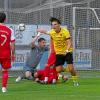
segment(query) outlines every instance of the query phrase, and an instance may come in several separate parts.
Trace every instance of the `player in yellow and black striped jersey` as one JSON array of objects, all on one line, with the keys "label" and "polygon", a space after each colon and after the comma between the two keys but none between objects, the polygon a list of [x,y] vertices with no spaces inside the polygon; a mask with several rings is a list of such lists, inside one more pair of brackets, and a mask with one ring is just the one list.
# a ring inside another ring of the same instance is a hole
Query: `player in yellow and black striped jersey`
[{"label": "player in yellow and black striped jersey", "polygon": [[73,52],[72,48],[71,37],[69,32],[68,29],[67,29],[63,27],[61,27],[61,23],[58,19],[54,18],[51,18],[50,20],[52,29],[48,32],[46,30],[42,29],[38,29],[37,31],[43,33],[49,34],[50,35],[52,40],[54,44],[54,49],[56,53],[56,60],[55,64],[56,70],[57,72],[61,72],[63,70],[63,66],[66,61],[67,63],[67,65],[70,72],[71,73],[74,84],[75,85],[79,86],[78,85],[76,71],[74,70],[73,63],[73,57],[72,50]]}]

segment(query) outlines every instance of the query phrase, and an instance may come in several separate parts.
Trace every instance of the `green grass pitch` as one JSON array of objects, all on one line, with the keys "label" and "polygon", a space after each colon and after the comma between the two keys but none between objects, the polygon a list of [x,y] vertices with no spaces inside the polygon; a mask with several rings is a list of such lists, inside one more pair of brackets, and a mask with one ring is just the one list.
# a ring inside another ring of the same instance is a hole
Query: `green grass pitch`
[{"label": "green grass pitch", "polygon": [[16,80],[14,78],[10,78],[9,81],[8,85],[9,89],[8,87],[8,91],[9,92],[5,93],[0,92],[0,100],[100,100],[100,79],[98,78],[85,78],[79,79],[80,85],[79,87],[74,87],[71,80],[70,80],[65,83],[61,83],[54,85],[46,85],[38,84],[32,81],[24,80],[18,83],[13,82]]}]

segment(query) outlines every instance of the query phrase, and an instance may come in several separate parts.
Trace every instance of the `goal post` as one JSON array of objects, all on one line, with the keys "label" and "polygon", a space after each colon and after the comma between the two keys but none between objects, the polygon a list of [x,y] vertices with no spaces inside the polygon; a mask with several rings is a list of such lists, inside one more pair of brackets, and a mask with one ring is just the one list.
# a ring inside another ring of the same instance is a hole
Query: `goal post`
[{"label": "goal post", "polygon": [[86,70],[100,70],[100,37],[99,39],[100,35],[100,22],[98,10],[99,12],[100,10],[99,8],[94,8],[78,7],[73,7],[73,28],[74,26],[73,33],[73,44],[74,52],[73,50],[74,65],[79,71],[79,69]]}]

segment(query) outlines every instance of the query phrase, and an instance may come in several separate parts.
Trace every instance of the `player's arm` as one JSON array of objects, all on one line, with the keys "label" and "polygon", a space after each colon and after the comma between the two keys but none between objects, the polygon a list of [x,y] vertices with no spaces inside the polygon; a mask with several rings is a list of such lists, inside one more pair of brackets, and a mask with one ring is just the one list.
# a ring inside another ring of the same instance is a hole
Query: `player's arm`
[{"label": "player's arm", "polygon": [[67,47],[66,52],[69,52],[70,47],[71,49],[72,43],[70,38],[69,37],[67,40]]},{"label": "player's arm", "polygon": [[72,45],[71,38],[69,31],[66,29],[65,29],[66,41],[67,46],[66,51],[66,53],[68,53],[70,48],[71,48]]},{"label": "player's arm", "polygon": [[11,28],[12,33],[11,34],[11,46],[10,44],[11,48],[11,60],[14,61],[15,59],[15,39],[14,32]]},{"label": "player's arm", "polygon": [[32,42],[30,44],[31,48],[35,47],[35,42],[39,37],[41,35],[40,31],[33,39],[32,37]]},{"label": "player's arm", "polygon": [[50,32],[44,29],[37,29],[37,33],[38,32],[49,35]]},{"label": "player's arm", "polygon": [[14,61],[15,57],[15,42],[11,42],[11,60]]}]

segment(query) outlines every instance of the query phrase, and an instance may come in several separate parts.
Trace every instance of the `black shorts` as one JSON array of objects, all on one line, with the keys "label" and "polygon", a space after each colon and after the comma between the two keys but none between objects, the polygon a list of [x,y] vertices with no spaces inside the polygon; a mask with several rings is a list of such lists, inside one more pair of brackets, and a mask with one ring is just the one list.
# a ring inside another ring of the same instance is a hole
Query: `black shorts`
[{"label": "black shorts", "polygon": [[64,65],[65,61],[67,64],[73,64],[73,54],[70,52],[65,55],[61,55],[57,54],[56,56],[56,60],[55,65],[56,66]]}]

